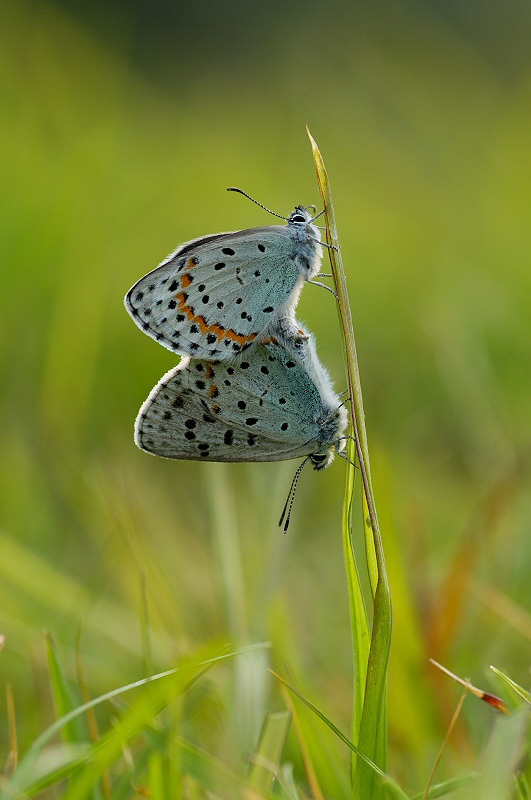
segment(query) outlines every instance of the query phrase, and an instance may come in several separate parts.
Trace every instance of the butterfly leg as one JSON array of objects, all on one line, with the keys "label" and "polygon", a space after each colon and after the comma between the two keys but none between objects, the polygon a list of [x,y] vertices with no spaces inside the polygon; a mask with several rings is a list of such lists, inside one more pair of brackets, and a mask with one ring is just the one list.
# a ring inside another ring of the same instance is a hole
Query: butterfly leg
[{"label": "butterfly leg", "polygon": [[339,253],[340,248],[322,241],[316,240],[318,239],[312,239],[322,246],[326,248],[334,250]]},{"label": "butterfly leg", "polygon": [[338,296],[334,290],[328,286],[320,282],[312,280],[308,280],[307,282],[311,284],[319,286],[326,289],[327,290],[333,294],[337,301],[339,299]]}]

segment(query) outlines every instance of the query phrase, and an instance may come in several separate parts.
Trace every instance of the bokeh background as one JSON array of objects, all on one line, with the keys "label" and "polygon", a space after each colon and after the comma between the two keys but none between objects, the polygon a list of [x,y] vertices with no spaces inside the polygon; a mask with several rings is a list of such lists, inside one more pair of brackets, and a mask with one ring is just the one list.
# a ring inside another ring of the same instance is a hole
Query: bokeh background
[{"label": "bokeh background", "polygon": [[[300,685],[346,732],[350,721],[352,659],[340,527],[344,464],[302,475],[289,535],[282,536],[276,524],[297,462],[268,465],[223,465],[163,461],[137,450],[131,432],[137,408],[177,358],[137,330],[122,306],[127,289],[181,242],[206,233],[271,224],[275,220],[242,197],[225,193],[226,186],[239,186],[279,213],[320,201],[305,123],[320,145],[331,178],[354,317],[376,496],[394,597],[395,623],[389,682],[390,770],[406,787],[419,789],[426,780],[459,693],[427,663],[431,655],[488,690],[499,690],[487,669],[492,663],[526,686],[528,682],[530,619],[529,386],[531,211],[531,9],[525,1],[280,2],[30,2],[4,2],[0,32],[2,309],[0,323],[2,445],[0,449],[0,628],[7,638],[0,669],[14,689],[21,750],[53,719],[42,630],[49,629],[73,681],[77,633],[92,695],[143,676],[139,574],[145,573],[156,670],[209,641],[273,642],[273,649],[216,671],[203,695],[190,701],[187,735],[232,762],[254,747],[265,711],[282,705],[265,667],[288,665]],[[317,287],[306,286],[297,314],[313,331],[339,391],[345,387],[334,298]],[[492,725],[492,711],[469,699],[439,778],[473,766]],[[300,756],[290,733],[286,753],[300,771]],[[330,773],[327,791],[339,797],[345,787]],[[1,713],[2,759],[7,751],[7,724]],[[360,528],[354,542],[363,564]]]}]

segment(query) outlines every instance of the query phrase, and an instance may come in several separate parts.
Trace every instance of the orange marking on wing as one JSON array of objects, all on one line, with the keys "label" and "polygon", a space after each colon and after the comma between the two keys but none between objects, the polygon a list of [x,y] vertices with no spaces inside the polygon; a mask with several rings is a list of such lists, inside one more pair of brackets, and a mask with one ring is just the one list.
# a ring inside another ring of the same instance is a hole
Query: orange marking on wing
[{"label": "orange marking on wing", "polygon": [[278,344],[278,340],[273,336],[272,336],[260,339],[259,343],[264,345],[271,344]]},{"label": "orange marking on wing", "polygon": [[230,329],[227,329],[220,338],[221,339],[227,338],[238,343],[242,345],[252,342],[256,338],[256,334],[251,334],[248,336],[238,334]]},{"label": "orange marking on wing", "polygon": [[212,407],[212,411],[217,414],[220,410],[220,406],[216,405],[213,405]]},{"label": "orange marking on wing", "polygon": [[242,345],[250,343],[256,338],[256,334],[251,334],[247,336],[237,333],[230,329],[225,329],[221,326],[214,324],[208,325],[203,317],[195,314],[192,308],[186,305],[183,292],[179,292],[175,296],[180,311],[186,314],[187,318],[198,325],[202,334],[209,333],[213,333],[218,337],[218,341],[227,338],[236,342]]},{"label": "orange marking on wing", "polygon": [[192,280],[189,275],[185,274],[183,274],[180,279],[182,287],[186,288],[191,284]]},{"label": "orange marking on wing", "polygon": [[219,392],[218,388],[214,385],[211,385],[209,391],[209,396],[212,398],[214,398],[218,396]]},{"label": "orange marking on wing", "polygon": [[225,328],[221,326],[214,324],[213,324],[209,326],[209,332],[210,332],[218,336],[218,339],[223,338],[223,336],[225,332]]},{"label": "orange marking on wing", "polygon": [[206,373],[206,377],[209,379],[210,379],[215,376],[212,368],[209,364],[207,367]]},{"label": "orange marking on wing", "polygon": [[194,257],[190,258],[184,269],[185,271],[193,268],[197,262],[197,261]]},{"label": "orange marking on wing", "polygon": [[184,296],[184,292],[180,292],[175,295],[178,302],[179,310],[186,314],[188,319],[198,324],[202,334],[204,334],[208,329],[204,319],[200,316],[196,316],[193,311],[193,309],[185,304]]}]

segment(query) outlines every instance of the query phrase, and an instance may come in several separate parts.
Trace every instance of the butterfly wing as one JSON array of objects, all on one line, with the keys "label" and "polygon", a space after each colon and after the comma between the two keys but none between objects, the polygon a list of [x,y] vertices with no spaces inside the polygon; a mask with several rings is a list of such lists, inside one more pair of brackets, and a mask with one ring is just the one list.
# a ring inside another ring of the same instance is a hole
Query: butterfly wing
[{"label": "butterfly wing", "polygon": [[293,234],[289,227],[276,225],[203,237],[183,245],[156,269],[138,281],[126,295],[125,304],[135,323],[146,333],[172,351],[203,359],[232,360],[237,353],[262,337],[280,316],[288,317],[292,314],[304,281],[300,266],[300,252]]},{"label": "butterfly wing", "polygon": [[295,458],[313,452],[322,432],[321,420],[334,410],[324,406],[319,390],[306,370],[280,344],[256,345],[249,357],[241,356],[232,364],[213,363],[197,359],[185,359],[160,381],[140,410],[135,427],[135,440],[138,446],[151,453],[169,458],[218,461],[274,461]]}]

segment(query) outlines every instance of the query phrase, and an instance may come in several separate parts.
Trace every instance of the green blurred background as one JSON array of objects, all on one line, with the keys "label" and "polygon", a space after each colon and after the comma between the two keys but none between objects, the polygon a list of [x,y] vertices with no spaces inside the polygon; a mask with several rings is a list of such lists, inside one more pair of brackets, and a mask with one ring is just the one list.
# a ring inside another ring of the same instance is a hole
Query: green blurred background
[{"label": "green blurred background", "polygon": [[[0,449],[0,628],[8,637],[0,668],[14,688],[20,745],[23,750],[53,717],[42,632],[50,629],[73,681],[77,628],[90,689],[94,695],[142,676],[139,572],[146,576],[156,669],[164,669],[204,642],[230,639],[237,645],[269,639],[274,649],[219,672],[189,714],[189,736],[209,750],[246,752],[255,744],[265,710],[282,704],[264,667],[289,665],[300,684],[346,732],[349,727],[352,665],[340,527],[344,464],[338,460],[326,473],[303,473],[288,536],[281,535],[276,523],[297,462],[269,465],[221,465],[163,461],[137,450],[131,432],[138,407],[176,358],[138,330],[122,307],[125,291],[181,242],[211,232],[272,224],[273,219],[242,197],[225,193],[226,186],[239,186],[281,214],[299,204],[320,203],[305,123],[321,148],[331,178],[354,318],[376,495],[394,598],[395,623],[390,672],[390,770],[408,787],[423,785],[459,693],[426,662],[431,655],[490,691],[489,663],[527,685],[531,628],[528,482],[531,211],[531,7],[525,2],[355,2],[182,3],[138,1],[134,3],[5,2],[0,27],[2,310],[0,322],[2,445]],[[314,332],[338,390],[345,388],[334,298],[316,287],[306,286],[297,314]],[[440,776],[473,766],[493,719],[491,710],[469,700]],[[296,745],[290,737],[287,751],[299,770]],[[2,713],[2,759],[8,728]],[[359,526],[355,546],[364,561]]]}]

